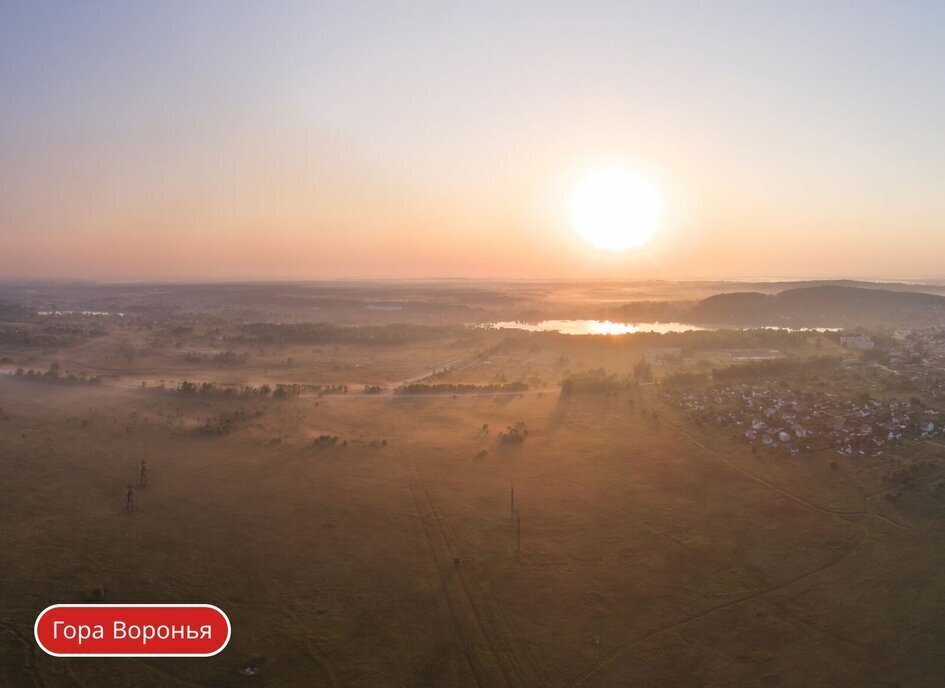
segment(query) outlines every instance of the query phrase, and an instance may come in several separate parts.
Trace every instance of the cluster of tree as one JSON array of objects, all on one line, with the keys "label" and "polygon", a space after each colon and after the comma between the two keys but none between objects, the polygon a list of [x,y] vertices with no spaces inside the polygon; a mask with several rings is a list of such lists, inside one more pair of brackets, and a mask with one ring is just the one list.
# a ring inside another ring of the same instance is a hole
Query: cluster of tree
[{"label": "cluster of tree", "polygon": [[493,383],[482,385],[467,383],[439,383],[435,384],[415,383],[399,386],[396,391],[399,394],[459,394],[482,393],[522,393],[528,391],[529,385],[523,382],[513,382],[509,383]]},{"label": "cluster of tree", "polygon": [[618,377],[615,373],[608,374],[605,369],[599,368],[595,370],[574,374],[562,380],[560,384],[562,394],[567,395],[579,393],[609,393],[637,387],[637,382],[631,379]]},{"label": "cluster of tree", "polygon": [[503,443],[510,444],[520,444],[524,442],[529,433],[525,423],[519,420],[514,426],[508,426],[505,431],[500,432],[498,436],[498,440]]},{"label": "cluster of tree", "polygon": [[452,372],[452,367],[447,366],[441,369],[434,368],[430,375],[425,379],[441,379],[446,377]]},{"label": "cluster of tree", "polygon": [[217,436],[229,434],[248,421],[249,417],[244,410],[239,410],[229,413],[225,413],[218,416],[207,419],[204,424],[193,431],[195,434]]},{"label": "cluster of tree", "polygon": [[238,388],[233,386],[225,386],[221,387],[211,382],[196,383],[187,381],[183,381],[175,390],[183,396],[210,395],[250,397],[260,396],[264,397],[271,396],[278,399],[283,399],[297,397],[306,387],[314,387],[310,385],[288,384],[276,384],[274,388],[267,384],[256,387],[245,385]]},{"label": "cluster of tree", "polygon": [[378,395],[383,393],[384,389],[381,385],[365,385],[364,389],[364,393],[370,395]]},{"label": "cluster of tree", "polygon": [[784,329],[772,329],[759,328],[742,330],[736,329],[699,330],[665,333],[644,332],[625,335],[633,341],[647,347],[681,348],[684,356],[698,351],[737,348],[780,349],[795,349],[806,345],[812,336],[819,337],[823,335],[806,331],[795,331]]},{"label": "cluster of tree", "polygon": [[216,353],[213,357],[213,362],[218,365],[223,366],[236,366],[241,364],[248,360],[249,354],[244,352],[239,354],[230,350]]},{"label": "cluster of tree", "polygon": [[[208,327],[202,331],[188,321],[183,323],[179,322],[164,323],[166,324],[153,330],[152,346],[163,347],[172,343],[175,348],[182,348],[187,341],[197,341],[207,345],[213,345],[222,335],[222,329],[218,327]],[[153,328],[146,325],[147,330]]]},{"label": "cluster of tree", "polygon": [[317,385],[303,385],[302,388],[306,391],[314,392],[321,396],[328,394],[345,394],[349,392],[347,384],[336,384],[323,385],[319,384]]},{"label": "cluster of tree", "polygon": [[21,348],[53,350],[73,346],[84,342],[91,338],[105,336],[108,332],[101,328],[85,328],[50,325],[41,327],[17,324],[0,326],[0,346],[7,348]]},{"label": "cluster of tree", "polygon": [[890,470],[884,477],[885,482],[902,487],[910,486],[918,479],[931,474],[942,467],[934,461],[924,460],[912,461],[905,465],[902,465]]},{"label": "cluster of tree", "polygon": [[50,382],[62,384],[83,384],[96,385],[101,384],[101,378],[98,376],[87,376],[85,372],[80,372],[78,375],[71,373],[62,374],[61,369],[58,363],[52,363],[49,369],[45,371],[30,369],[25,370],[21,367],[14,372],[15,378],[32,381]]},{"label": "cluster of tree", "polygon": [[546,333],[536,333],[519,332],[506,336],[500,341],[491,347],[482,351],[479,355],[479,358],[484,360],[498,355],[511,354],[528,351],[533,352],[540,350],[540,346],[534,340]]},{"label": "cluster of tree", "polygon": [[720,369],[713,369],[712,376],[715,381],[754,381],[780,379],[790,375],[802,375],[814,373],[820,374],[826,371],[837,368],[841,362],[840,358],[829,356],[821,356],[807,359],[788,358],[754,361],[736,364]]}]

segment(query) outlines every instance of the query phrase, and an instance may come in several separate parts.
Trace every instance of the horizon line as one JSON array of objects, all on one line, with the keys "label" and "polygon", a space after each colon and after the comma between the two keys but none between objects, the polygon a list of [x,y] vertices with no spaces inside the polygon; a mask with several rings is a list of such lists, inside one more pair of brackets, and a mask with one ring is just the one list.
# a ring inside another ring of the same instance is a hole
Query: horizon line
[{"label": "horizon line", "polygon": [[855,277],[851,276],[803,277],[782,276],[684,277],[506,277],[433,276],[413,277],[374,277],[347,276],[343,277],[303,278],[205,278],[195,277],[191,279],[157,278],[122,279],[31,277],[0,279],[0,286],[53,284],[60,285],[74,284],[81,285],[188,285],[299,284],[356,282],[365,283],[402,282],[496,282],[521,283],[556,282],[658,283],[791,283],[814,282],[858,282],[874,284],[904,284],[942,286],[945,282],[945,277]]}]

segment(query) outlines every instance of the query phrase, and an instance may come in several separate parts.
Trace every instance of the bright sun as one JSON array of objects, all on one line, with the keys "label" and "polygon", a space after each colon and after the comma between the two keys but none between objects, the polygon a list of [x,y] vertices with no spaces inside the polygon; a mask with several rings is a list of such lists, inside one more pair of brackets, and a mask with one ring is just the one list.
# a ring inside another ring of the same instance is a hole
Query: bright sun
[{"label": "bright sun", "polygon": [[656,188],[644,178],[623,169],[611,168],[595,172],[584,178],[574,190],[571,201],[571,214],[575,231],[599,250],[620,251],[641,247],[649,241],[657,230],[662,210],[662,201]]}]

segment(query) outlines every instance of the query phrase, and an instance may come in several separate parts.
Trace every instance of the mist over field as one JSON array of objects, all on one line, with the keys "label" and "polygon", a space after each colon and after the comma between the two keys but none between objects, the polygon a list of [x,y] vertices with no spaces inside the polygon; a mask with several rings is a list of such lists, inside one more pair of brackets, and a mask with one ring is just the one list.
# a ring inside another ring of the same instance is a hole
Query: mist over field
[{"label": "mist over field", "polygon": [[[939,288],[933,285],[746,285],[651,282],[444,282],[218,284],[214,285],[9,284],[3,287],[0,330],[0,545],[3,549],[0,678],[3,685],[269,685],[594,686],[621,685],[938,685],[939,571],[945,447],[940,420],[945,384]],[[33,650],[30,630],[38,610],[59,603],[210,603],[227,612],[234,631],[226,650],[210,659],[60,659]],[[531,323],[638,323],[639,332],[577,335],[522,329]],[[677,322],[672,332],[648,332],[649,323]],[[760,322],[758,304],[773,304],[770,322]],[[647,320],[616,320],[635,311]]]},{"label": "mist over field", "polygon": [[0,1],[0,688],[941,688],[945,683],[945,139],[945,3],[524,2],[72,2]]}]

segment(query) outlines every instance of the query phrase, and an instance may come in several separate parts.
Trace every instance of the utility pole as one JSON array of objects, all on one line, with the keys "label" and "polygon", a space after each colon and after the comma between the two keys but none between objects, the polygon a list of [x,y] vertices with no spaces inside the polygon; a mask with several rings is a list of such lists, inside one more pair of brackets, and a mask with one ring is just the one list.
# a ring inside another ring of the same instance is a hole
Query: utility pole
[{"label": "utility pole", "polygon": [[521,547],[521,522],[520,513],[516,513],[516,551],[520,553]]}]

